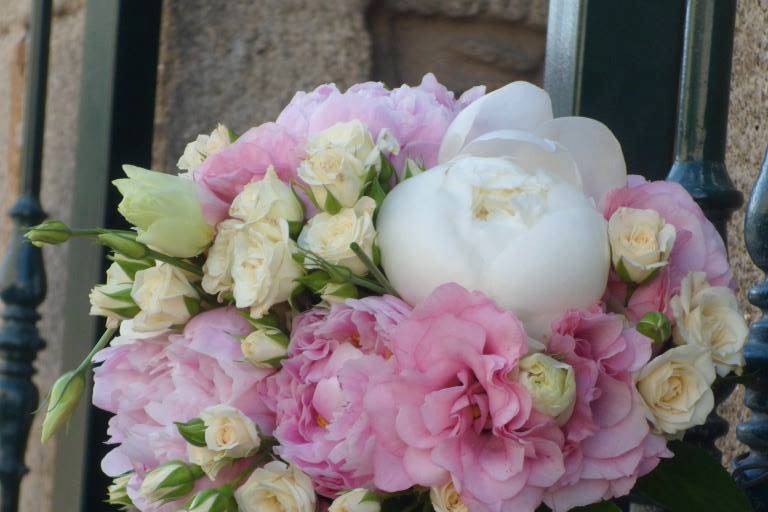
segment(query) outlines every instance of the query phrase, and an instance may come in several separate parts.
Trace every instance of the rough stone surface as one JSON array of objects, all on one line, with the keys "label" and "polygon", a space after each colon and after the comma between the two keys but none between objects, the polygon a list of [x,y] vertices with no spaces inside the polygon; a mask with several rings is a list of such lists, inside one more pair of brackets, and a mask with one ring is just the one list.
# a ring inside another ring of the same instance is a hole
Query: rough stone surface
[{"label": "rough stone surface", "polygon": [[[768,4],[762,0],[742,0],[738,2],[729,116],[727,153],[727,165],[734,183],[744,194],[747,199],[758,174],[768,140],[768,123],[765,118],[768,107]],[[734,217],[729,230],[730,235],[729,246],[731,261],[740,286],[740,297],[750,320],[757,319],[758,311],[746,302],[746,292],[763,278],[746,253],[743,237],[744,207]],[[733,425],[728,436],[722,440],[721,447],[725,451],[724,462],[729,465],[733,457],[746,448],[736,441],[733,426],[747,417],[748,411],[742,406],[743,390],[739,389],[720,409]]]},{"label": "rough stone surface", "polygon": [[318,2],[311,0],[283,0],[211,2],[207,0],[171,0],[164,3],[154,161],[160,168],[172,169],[186,143],[200,133],[208,132],[220,121],[239,133],[250,127],[274,118],[297,90],[306,90],[325,82],[336,82],[341,88],[368,79],[370,72],[370,37],[365,27],[365,0],[339,0],[332,2]]}]

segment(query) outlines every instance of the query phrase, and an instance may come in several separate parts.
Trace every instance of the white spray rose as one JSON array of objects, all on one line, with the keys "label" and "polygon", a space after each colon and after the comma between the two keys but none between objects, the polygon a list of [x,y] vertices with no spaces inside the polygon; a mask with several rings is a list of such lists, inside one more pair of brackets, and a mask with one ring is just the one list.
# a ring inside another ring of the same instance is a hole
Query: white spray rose
[{"label": "white spray rose", "polygon": [[260,368],[272,368],[279,367],[279,363],[281,359],[287,356],[289,340],[285,334],[276,329],[260,328],[246,336],[241,343],[241,349],[246,360],[255,367]]},{"label": "white spray rose", "polygon": [[212,480],[215,481],[219,472],[231,462],[225,455],[224,452],[212,450],[206,447],[199,447],[191,444],[187,444],[187,454],[189,462],[200,466],[205,475]]},{"label": "white spray rose", "polygon": [[256,451],[260,445],[260,439],[255,425],[252,420],[245,415],[238,409],[228,405],[221,404],[204,409],[199,416],[205,424],[205,440],[208,449],[223,453],[225,457],[234,459],[247,457]]},{"label": "white spray rose", "polygon": [[158,262],[156,266],[136,272],[131,293],[131,297],[141,310],[133,319],[132,328],[137,331],[144,332],[161,332],[184,324],[196,313],[199,306],[199,295],[195,289],[190,283],[188,275],[178,268],[169,264]]},{"label": "white spray rose", "polygon": [[291,258],[296,246],[289,236],[289,230],[286,220],[281,220],[276,224],[265,222],[251,223],[244,226],[235,235],[233,249],[232,277],[234,283],[233,292],[237,308],[249,308],[252,318],[261,318],[274,305],[288,300],[293,289],[296,285],[294,280],[303,274],[302,267]]},{"label": "white spray rose", "polygon": [[648,278],[655,272],[666,265],[676,238],[676,230],[674,226],[666,223],[657,211],[621,207],[610,218],[608,226],[613,265],[622,277],[634,283],[640,283]]},{"label": "white spray rose", "polygon": [[373,215],[377,203],[371,198],[366,196],[361,198],[352,208],[345,208],[335,215],[322,212],[311,218],[302,231],[298,239],[299,246],[316,254],[331,263],[347,267],[356,274],[363,275],[367,273],[367,267],[349,247],[354,241],[360,246],[366,255],[372,258],[373,246],[377,236],[373,221]]},{"label": "white spray rose", "polygon": [[311,479],[295,466],[289,466],[279,461],[273,461],[260,468],[256,469],[242,486],[235,491],[235,497],[241,512],[314,512],[317,500]]},{"label": "white spray rose", "polygon": [[202,287],[206,293],[219,296],[220,300],[226,293],[231,291],[234,284],[231,273],[232,263],[234,255],[234,239],[237,232],[243,227],[243,223],[235,219],[228,219],[218,223],[216,237],[213,244],[209,250],[203,269]]},{"label": "white spray rose", "polygon": [[187,144],[183,154],[177,162],[177,167],[181,170],[188,171],[188,174],[181,174],[186,177],[192,177],[196,169],[210,156],[220,151],[232,143],[232,134],[228,128],[222,124],[218,124],[216,128],[212,131],[210,135],[201,134],[193,141]]},{"label": "white spray rose", "polygon": [[430,488],[430,499],[435,512],[469,512],[468,508],[464,503],[455,488],[452,482],[440,486]]},{"label": "white spray rose", "polygon": [[290,222],[301,222],[303,218],[303,207],[294,193],[289,186],[278,178],[272,166],[270,166],[262,180],[252,182],[246,185],[240,193],[234,199],[229,211],[230,216],[249,222],[284,219]]},{"label": "white spray rose", "polygon": [[680,294],[672,297],[671,306],[676,324],[672,338],[677,345],[695,345],[709,351],[719,376],[724,376],[733,371],[739,372],[745,364],[743,350],[748,334],[748,325],[740,311],[737,299],[733,291],[726,287],[710,287],[704,272],[692,272],[682,280]]},{"label": "white spray rose", "polygon": [[367,163],[371,154],[378,151],[369,131],[358,119],[347,122],[338,123],[313,136],[310,140],[307,150],[307,158],[300,165],[298,171],[299,176],[310,188],[321,208],[326,202],[328,192],[344,207],[352,207],[360,196],[368,174]]},{"label": "white spray rose", "polygon": [[375,497],[371,498],[371,490],[360,488],[345,493],[334,500],[327,512],[380,512],[381,508],[381,504]]},{"label": "white spray rose", "polygon": [[131,318],[137,314],[139,310],[130,295],[133,285],[132,279],[128,276],[117,262],[113,262],[107,271],[107,279],[105,284],[95,286],[90,292],[89,297],[91,305],[90,314],[96,316],[105,316],[107,327],[116,328],[121,321]]},{"label": "white spray rose", "polygon": [[558,425],[564,425],[570,418],[574,409],[576,397],[576,383],[575,372],[569,364],[562,362],[542,353],[533,353],[520,360],[518,380],[530,393],[533,400],[534,408],[540,412],[555,419]]},{"label": "white spray rose", "polygon": [[669,350],[653,359],[642,369],[637,378],[637,387],[647,409],[647,417],[655,426],[658,431],[670,435],[681,434],[690,427],[703,424],[714,406],[714,398],[711,388],[716,376],[715,370],[708,351],[693,345],[686,345]]},{"label": "white spray rose", "polygon": [[384,201],[379,213],[377,227],[383,267],[388,278],[404,300],[412,304],[419,304],[436,288],[444,283],[455,282],[468,289],[481,291],[503,307],[512,310],[525,325],[526,331],[535,338],[542,338],[552,321],[569,308],[587,308],[601,298],[606,286],[610,260],[605,220],[581,191],[570,183],[543,171],[531,172],[510,159],[464,157],[424,172],[396,186]]}]

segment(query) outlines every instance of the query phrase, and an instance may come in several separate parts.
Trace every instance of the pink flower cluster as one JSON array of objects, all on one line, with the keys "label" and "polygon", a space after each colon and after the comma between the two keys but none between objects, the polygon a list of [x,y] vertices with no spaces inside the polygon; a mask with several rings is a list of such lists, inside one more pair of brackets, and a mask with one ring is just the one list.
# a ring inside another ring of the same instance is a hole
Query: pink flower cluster
[{"label": "pink flower cluster", "polygon": [[174,334],[110,347],[98,353],[94,361],[102,364],[95,369],[93,396],[93,404],[114,414],[109,423],[109,443],[118,445],[102,460],[102,468],[107,475],[117,476],[129,471],[136,471],[128,491],[137,506],[146,511],[178,510],[178,506],[145,503],[137,491],[146,472],[170,460],[187,460],[187,443],[178,432],[174,422],[184,422],[197,416],[204,408],[223,403],[236,407],[252,419],[263,432],[272,432],[274,418],[261,400],[256,385],[268,372],[243,363],[239,344],[232,336],[245,335],[253,329],[235,309],[223,308],[198,315],[188,323],[182,334]]},{"label": "pink flower cluster", "polygon": [[320,494],[330,497],[345,489],[368,486],[393,493],[416,485],[433,486],[452,481],[473,512],[510,510],[533,511],[544,501],[556,511],[628,493],[637,478],[654,468],[662,456],[669,456],[663,439],[651,434],[632,381],[632,374],[650,358],[650,340],[623,325],[623,318],[600,311],[569,312],[556,326],[549,351],[566,359],[576,370],[578,399],[574,416],[561,429],[551,418],[534,410],[529,392],[515,380],[518,361],[528,352],[527,337],[519,320],[480,293],[471,293],[455,284],[444,285],[413,310],[393,297],[372,297],[334,306],[329,310],[310,310],[296,319],[291,339],[291,355],[280,372],[267,378],[260,387],[264,400],[274,411],[280,456],[294,463],[312,477]]},{"label": "pink flower cluster", "polygon": [[304,148],[310,136],[337,123],[357,119],[367,126],[374,138],[385,128],[395,137],[401,146],[400,153],[393,163],[399,169],[405,158],[411,158],[428,166],[436,164],[438,149],[448,126],[461,109],[484,94],[484,87],[473,87],[458,99],[431,74],[426,74],[418,87],[405,86],[390,90],[380,83],[369,82],[355,85],[343,93],[333,84],[323,85],[308,93],[299,92],[274,122],[267,123],[249,130],[230,146],[208,158],[194,174],[207,220],[214,225],[226,217],[229,206],[234,198],[249,182],[262,179],[270,165],[274,167],[277,174],[285,182],[297,180],[297,168],[304,154]]},{"label": "pink flower cluster", "polygon": [[[735,282],[727,258],[726,248],[721,237],[688,192],[678,183],[663,181],[648,182],[640,176],[630,176],[627,186],[608,192],[603,202],[603,215],[608,220],[619,207],[654,210],[659,213],[665,221],[676,228],[677,238],[669,259],[669,265],[650,281],[641,285],[633,293],[624,313],[635,323],[648,312],[657,311],[663,312],[670,316],[669,303],[672,296],[679,292],[681,280],[690,272],[701,271],[707,274],[708,282],[713,286],[729,286],[735,289]],[[623,301],[627,294],[626,284],[612,271],[604,300],[619,310],[623,309]]]}]

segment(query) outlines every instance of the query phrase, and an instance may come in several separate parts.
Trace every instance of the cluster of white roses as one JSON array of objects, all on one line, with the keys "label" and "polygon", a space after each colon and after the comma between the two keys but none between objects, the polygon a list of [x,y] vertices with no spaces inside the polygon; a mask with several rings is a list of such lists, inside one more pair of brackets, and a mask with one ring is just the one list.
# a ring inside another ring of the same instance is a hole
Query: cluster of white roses
[{"label": "cluster of white roses", "polygon": [[[743,349],[747,338],[748,326],[740,311],[736,296],[730,288],[710,285],[704,272],[692,272],[683,278],[679,294],[672,297],[670,303],[674,324],[671,334],[674,347],[653,358],[637,375],[637,386],[648,410],[648,418],[659,431],[671,436],[680,436],[690,427],[703,424],[715,405],[712,386],[717,375],[723,377],[732,372],[740,373],[744,363]],[[622,207],[618,209],[609,220],[609,236],[614,267],[621,278],[632,286],[646,282],[667,264],[676,238],[675,226],[667,223],[657,211]],[[662,344],[667,339],[655,339]]]}]

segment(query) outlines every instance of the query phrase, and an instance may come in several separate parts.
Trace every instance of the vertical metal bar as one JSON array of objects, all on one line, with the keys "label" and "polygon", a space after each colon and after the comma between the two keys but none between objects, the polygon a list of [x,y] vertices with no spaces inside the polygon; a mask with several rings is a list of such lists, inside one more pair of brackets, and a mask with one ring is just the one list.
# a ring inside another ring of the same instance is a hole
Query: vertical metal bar
[{"label": "vertical metal bar", "polygon": [[[682,184],[694,198],[726,240],[726,225],[732,214],[742,203],[742,194],[735,188],[728,175],[725,164],[725,151],[736,0],[687,0],[684,47],[680,80],[680,88],[674,162],[666,179]],[[719,458],[722,454],[714,445],[715,440],[728,432],[728,422],[713,411],[705,425],[690,430],[685,437],[687,441],[702,446]],[[734,385],[722,385],[715,389],[716,400],[719,404],[731,394]]]},{"label": "vertical metal bar", "polygon": [[51,13],[51,0],[33,0],[31,15],[31,41],[29,52],[23,139],[22,181],[21,196],[10,211],[15,230],[0,273],[0,298],[4,303],[0,333],[0,512],[14,512],[18,509],[20,481],[27,470],[24,464],[24,456],[33,415],[39,400],[38,392],[31,379],[34,372],[33,363],[37,353],[44,345],[36,327],[39,316],[36,310],[45,297],[46,283],[41,250],[23,241],[23,229],[40,222],[46,217],[39,202],[42,167],[42,159]]},{"label": "vertical metal bar", "polygon": [[[762,310],[762,317],[751,325],[745,352],[745,357],[747,364],[746,373],[753,373],[757,376],[747,387],[745,403],[752,411],[751,418],[737,427],[737,438],[748,446],[751,451],[739,457],[734,463],[734,478],[746,488],[757,512],[768,511],[768,278],[751,289],[748,296],[751,303]],[[751,194],[747,209],[744,231],[747,249],[752,260],[763,272],[768,273],[768,151],[763,163],[761,172]]]},{"label": "vertical metal bar", "polygon": [[684,0],[554,0],[550,0],[550,5],[545,72],[545,87],[551,95],[555,116],[583,115],[606,123],[620,141],[630,171],[654,179],[661,179],[668,174],[672,159],[683,30]]},{"label": "vertical metal bar", "polygon": [[726,225],[731,215],[743,202],[742,195],[734,186],[729,177],[725,165],[725,151],[736,4],[736,0],[689,0],[687,4],[685,39],[681,75],[677,130],[675,145],[675,160],[667,179],[682,184],[694,197],[725,239]]}]

